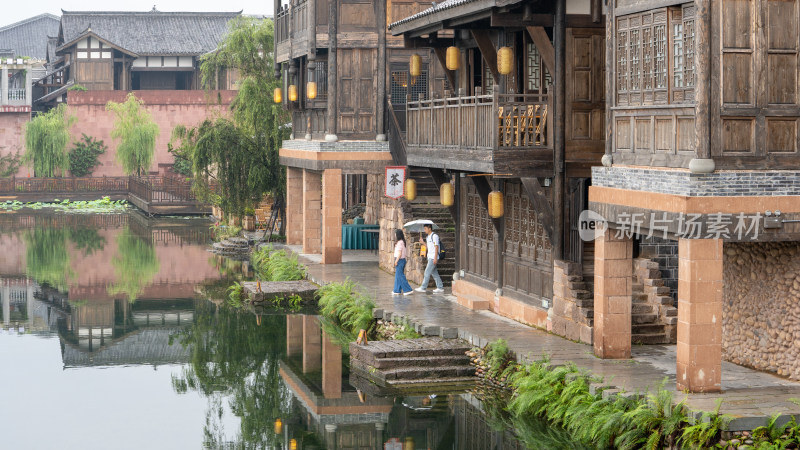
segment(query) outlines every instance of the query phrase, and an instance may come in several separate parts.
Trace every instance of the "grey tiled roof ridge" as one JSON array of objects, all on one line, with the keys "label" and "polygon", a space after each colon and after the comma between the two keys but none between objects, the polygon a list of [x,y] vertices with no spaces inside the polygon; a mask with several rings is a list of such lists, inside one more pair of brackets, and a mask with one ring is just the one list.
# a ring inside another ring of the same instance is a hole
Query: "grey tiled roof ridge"
[{"label": "grey tiled roof ridge", "polygon": [[155,11],[151,10],[147,11],[66,11],[62,9],[62,14],[65,15],[179,15],[202,16],[229,16],[234,17],[241,14],[243,10],[235,11],[203,12],[181,11]]},{"label": "grey tiled roof ridge", "polygon": [[446,0],[432,7],[422,11],[413,15],[392,23],[388,27],[390,30],[394,27],[414,20],[423,17],[458,6],[464,4],[473,2],[478,0]]},{"label": "grey tiled roof ridge", "polygon": [[49,18],[54,19],[59,21],[60,17],[56,15],[48,13],[43,13],[38,15],[27,18],[11,24],[0,27],[0,32],[8,30],[24,24],[28,23],[44,18]]}]

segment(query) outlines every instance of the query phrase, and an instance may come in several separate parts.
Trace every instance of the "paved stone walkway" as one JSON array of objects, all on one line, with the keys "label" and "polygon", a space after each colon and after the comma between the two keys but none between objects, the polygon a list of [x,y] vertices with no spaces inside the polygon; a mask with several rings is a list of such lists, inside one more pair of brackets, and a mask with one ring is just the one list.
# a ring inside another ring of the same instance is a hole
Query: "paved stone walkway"
[{"label": "paved stone walkway", "polygon": [[638,345],[633,347],[631,360],[604,360],[594,357],[591,346],[570,341],[542,330],[527,326],[487,311],[472,311],[457,304],[454,297],[446,293],[437,295],[416,293],[409,296],[391,296],[394,275],[383,271],[377,266],[377,255],[368,251],[345,251],[341,265],[319,265],[319,255],[302,255],[299,246],[289,246],[308,265],[309,277],[319,284],[342,281],[348,277],[362,286],[365,292],[374,297],[378,307],[397,315],[403,315],[423,324],[457,328],[460,337],[480,347],[499,338],[507,340],[511,349],[523,360],[537,360],[548,354],[552,364],[572,363],[604,379],[605,383],[632,392],[654,391],[665,378],[665,388],[674,391],[676,400],[685,399],[688,406],[695,411],[712,411],[718,399],[723,398],[721,412],[736,417],[730,425],[731,430],[748,430],[765,423],[766,418],[777,413],[800,415],[800,407],[790,399],[800,399],[800,383],[726,362],[722,366],[722,393],[710,394],[686,394],[676,390],[676,354],[674,345]]}]

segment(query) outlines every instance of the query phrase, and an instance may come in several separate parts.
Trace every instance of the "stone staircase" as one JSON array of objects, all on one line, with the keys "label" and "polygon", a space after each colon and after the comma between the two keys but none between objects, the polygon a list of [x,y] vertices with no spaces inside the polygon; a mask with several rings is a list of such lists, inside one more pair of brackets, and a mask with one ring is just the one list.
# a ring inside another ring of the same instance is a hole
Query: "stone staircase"
[{"label": "stone staircase", "polygon": [[212,252],[226,256],[245,256],[249,254],[249,244],[247,239],[238,237],[231,237],[215,243],[212,246]]},{"label": "stone staircase", "polygon": [[[419,197],[410,203],[410,211],[406,212],[407,221],[422,219],[428,219],[433,221],[439,228],[433,231],[439,236],[446,253],[446,258],[442,261],[438,263],[438,271],[445,286],[450,286],[452,281],[452,275],[455,270],[455,254],[456,250],[455,233],[455,225],[448,209],[439,203],[439,198],[426,197],[422,198]],[[414,232],[414,239],[418,239],[418,234]],[[429,285],[433,287],[433,282]]]},{"label": "stone staircase", "polygon": [[410,389],[433,383],[437,386],[470,383],[475,381],[475,368],[470,365],[470,359],[465,353],[471,349],[469,345],[458,340],[430,337],[426,338],[388,341],[374,341],[366,345],[350,344],[350,364],[351,372],[380,386],[390,386],[397,389]]},{"label": "stone staircase", "polygon": [[676,342],[677,322],[677,309],[671,296],[669,288],[665,286],[657,263],[646,258],[638,258],[633,260],[634,281],[632,287],[632,344],[664,344]]}]

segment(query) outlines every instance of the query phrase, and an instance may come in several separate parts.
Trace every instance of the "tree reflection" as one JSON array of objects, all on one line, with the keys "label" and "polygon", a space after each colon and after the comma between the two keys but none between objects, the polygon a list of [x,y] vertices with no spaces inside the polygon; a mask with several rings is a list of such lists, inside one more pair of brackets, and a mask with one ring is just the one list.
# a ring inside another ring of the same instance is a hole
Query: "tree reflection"
[{"label": "tree reflection", "polygon": [[67,248],[67,239],[70,231],[66,228],[44,228],[38,227],[25,232],[27,275],[41,284],[47,284],[63,292],[67,291],[67,282],[74,274],[70,266],[70,258]]},{"label": "tree reflection", "polygon": [[[205,445],[209,448],[262,448],[278,444],[281,438],[272,432],[274,420],[279,417],[286,417],[291,405],[291,395],[281,380],[279,372],[279,361],[286,345],[285,317],[281,315],[264,316],[260,327],[252,314],[224,306],[217,306],[210,302],[205,303],[196,310],[195,323],[172,338],[182,345],[191,347],[191,364],[177,377],[173,377],[173,389],[180,394],[191,390],[199,392],[209,398],[209,408],[204,433]],[[225,441],[224,431],[219,421],[223,414],[221,396],[229,396],[229,408],[242,422],[234,443]]]},{"label": "tree reflection", "polygon": [[108,289],[108,294],[112,296],[119,294],[126,294],[131,302],[135,301],[141,294],[145,287],[152,283],[153,279],[160,269],[160,263],[158,259],[152,242],[135,235],[127,227],[117,238],[118,253],[111,261],[115,274],[115,282]]}]

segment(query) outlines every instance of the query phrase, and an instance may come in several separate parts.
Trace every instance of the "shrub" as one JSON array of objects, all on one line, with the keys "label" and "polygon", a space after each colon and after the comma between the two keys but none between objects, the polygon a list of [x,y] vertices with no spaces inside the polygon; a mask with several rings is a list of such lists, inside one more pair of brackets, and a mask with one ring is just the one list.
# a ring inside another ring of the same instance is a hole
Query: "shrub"
[{"label": "shrub", "polygon": [[304,279],[306,275],[306,270],[304,266],[298,262],[297,256],[293,254],[289,254],[284,250],[274,250],[272,246],[263,246],[251,255],[251,261],[258,277],[264,281],[295,281]]},{"label": "shrub", "polygon": [[91,174],[95,168],[99,163],[98,159],[99,155],[104,154],[107,149],[107,147],[102,140],[98,140],[83,133],[81,139],[75,143],[69,153],[69,170],[72,175],[78,177],[83,177]]},{"label": "shrub", "polygon": [[374,336],[375,328],[375,321],[373,317],[374,301],[365,295],[357,291],[357,285],[348,279],[341,283],[331,283],[320,288],[317,292],[321,314],[351,336],[351,340],[356,338],[360,330],[364,329],[370,337]]}]

